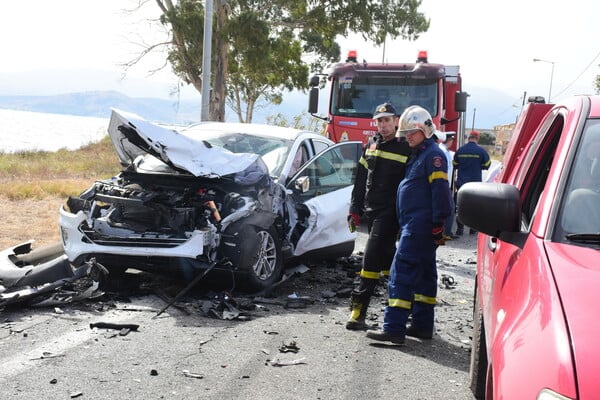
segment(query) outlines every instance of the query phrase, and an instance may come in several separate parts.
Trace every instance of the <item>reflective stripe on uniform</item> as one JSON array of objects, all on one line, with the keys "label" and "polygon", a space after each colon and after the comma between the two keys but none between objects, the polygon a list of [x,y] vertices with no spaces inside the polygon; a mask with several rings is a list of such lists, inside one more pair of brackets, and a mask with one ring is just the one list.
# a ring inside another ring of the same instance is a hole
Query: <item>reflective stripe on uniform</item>
[{"label": "reflective stripe on uniform", "polygon": [[384,276],[389,277],[390,273],[390,270],[382,270],[381,273]]},{"label": "reflective stripe on uniform", "polygon": [[406,163],[408,159],[408,157],[407,156],[394,153],[380,150],[379,149],[373,150],[367,149],[365,153],[367,155],[375,157],[378,157],[394,161],[397,161],[401,163]]},{"label": "reflective stripe on uniform", "polygon": [[447,181],[448,180],[448,176],[446,172],[440,171],[435,171],[430,175],[428,179],[429,183],[431,183],[436,179],[443,179]]},{"label": "reflective stripe on uniform", "polygon": [[388,300],[388,305],[391,307],[396,307],[410,310],[412,307],[412,303],[409,301],[401,299],[395,299],[391,298],[389,299]]},{"label": "reflective stripe on uniform", "polygon": [[359,160],[359,164],[360,164],[367,169],[368,169],[368,164],[365,158],[363,157],[362,156]]},{"label": "reflective stripe on uniform", "polygon": [[363,269],[362,269],[360,273],[360,277],[368,279],[379,279],[380,275],[380,272],[367,271]]},{"label": "reflective stripe on uniform", "polygon": [[420,302],[422,303],[435,305],[437,302],[435,297],[431,297],[420,294],[415,294],[414,297],[414,301],[416,302]]}]

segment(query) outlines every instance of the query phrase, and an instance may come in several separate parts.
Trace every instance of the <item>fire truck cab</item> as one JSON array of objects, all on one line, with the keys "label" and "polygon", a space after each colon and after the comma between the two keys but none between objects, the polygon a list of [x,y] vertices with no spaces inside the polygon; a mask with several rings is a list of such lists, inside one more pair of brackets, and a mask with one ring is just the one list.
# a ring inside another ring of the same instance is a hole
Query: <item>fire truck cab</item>
[{"label": "fire truck cab", "polygon": [[[309,98],[309,114],[327,121],[326,134],[334,143],[349,140],[359,140],[366,144],[369,137],[376,133],[377,127],[372,118],[376,106],[385,102],[392,103],[400,115],[409,105],[419,105],[428,110],[439,130],[459,132],[461,112],[466,111],[466,93],[461,91],[461,78],[458,66],[448,66],[428,63],[426,51],[420,52],[415,63],[379,63],[357,62],[357,51],[349,51],[346,62],[333,65],[328,75],[316,75],[311,78]],[[319,86],[324,87],[328,80],[330,89],[327,116],[317,116],[318,106]]]}]

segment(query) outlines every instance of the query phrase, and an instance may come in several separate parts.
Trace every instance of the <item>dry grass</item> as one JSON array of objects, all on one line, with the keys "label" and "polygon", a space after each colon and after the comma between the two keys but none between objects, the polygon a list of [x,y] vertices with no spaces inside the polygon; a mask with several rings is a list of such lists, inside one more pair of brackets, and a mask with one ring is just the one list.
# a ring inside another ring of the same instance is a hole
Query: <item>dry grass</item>
[{"label": "dry grass", "polygon": [[59,208],[66,199],[61,197],[48,197],[41,199],[34,199],[30,198],[17,200],[13,200],[9,199],[4,196],[0,196],[0,230],[2,234],[0,237],[0,250],[4,249],[29,240],[35,240],[33,247],[38,248],[46,245],[55,243],[60,240],[58,224]]},{"label": "dry grass", "polygon": [[107,178],[119,171],[120,165],[108,136],[101,142],[89,145],[75,151],[61,150],[54,152],[34,152],[0,153],[0,232],[0,250],[30,240],[34,240],[34,248],[55,243],[60,239],[58,226],[59,208],[70,195],[76,195],[91,185],[96,179]]}]

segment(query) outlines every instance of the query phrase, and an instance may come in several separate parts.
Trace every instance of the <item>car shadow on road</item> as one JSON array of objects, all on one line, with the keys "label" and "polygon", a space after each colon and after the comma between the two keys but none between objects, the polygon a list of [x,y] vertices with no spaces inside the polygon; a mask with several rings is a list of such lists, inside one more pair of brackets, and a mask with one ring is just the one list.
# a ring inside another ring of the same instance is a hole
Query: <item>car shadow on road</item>
[{"label": "car shadow on road", "polygon": [[379,348],[388,349],[391,351],[398,351],[412,356],[425,358],[445,367],[453,368],[463,372],[469,372],[469,351],[463,347],[455,345],[443,339],[438,336],[434,336],[433,340],[423,340],[407,337],[404,345],[400,345],[391,343],[377,342],[372,342],[368,345]]}]

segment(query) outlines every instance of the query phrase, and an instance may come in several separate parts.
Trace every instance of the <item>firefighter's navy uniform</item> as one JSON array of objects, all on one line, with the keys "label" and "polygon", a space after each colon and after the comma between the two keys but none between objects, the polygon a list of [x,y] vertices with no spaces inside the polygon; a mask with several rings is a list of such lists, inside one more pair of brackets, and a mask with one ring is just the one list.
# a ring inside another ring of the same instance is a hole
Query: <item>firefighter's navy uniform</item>
[{"label": "firefighter's navy uniform", "polygon": [[360,158],[351,199],[350,212],[366,216],[369,236],[365,246],[359,286],[351,293],[351,305],[352,315],[347,325],[348,329],[361,329],[364,325],[364,320],[369,303],[381,274],[389,276],[389,268],[394,255],[399,228],[395,207],[397,186],[404,177],[406,164],[411,150],[404,138],[393,138],[384,142],[382,136],[378,133],[369,139]]},{"label": "firefighter's navy uniform", "polygon": [[[455,153],[453,159],[453,165],[457,172],[456,183],[456,191],[458,191],[463,184],[470,182],[478,182],[482,181],[482,170],[490,169],[491,161],[489,155],[486,150],[477,143],[479,139],[480,135],[478,131],[472,131],[469,135],[469,141],[458,149]],[[461,221],[457,219],[457,226],[456,235],[462,235],[464,231],[464,226]],[[476,233],[471,228],[470,233]],[[455,203],[456,201],[456,193],[455,195]]]},{"label": "firefighter's navy uniform", "polygon": [[397,191],[397,202],[396,209],[401,230],[399,242],[393,260],[388,285],[388,294],[389,298],[384,317],[383,331],[391,335],[403,337],[406,333],[406,323],[412,311],[412,329],[418,332],[424,337],[430,337],[433,333],[434,312],[437,290],[436,243],[432,237],[432,227],[441,227],[451,211],[451,203],[447,172],[447,159],[432,138],[428,138],[421,143],[408,161],[405,179],[400,184]]}]

